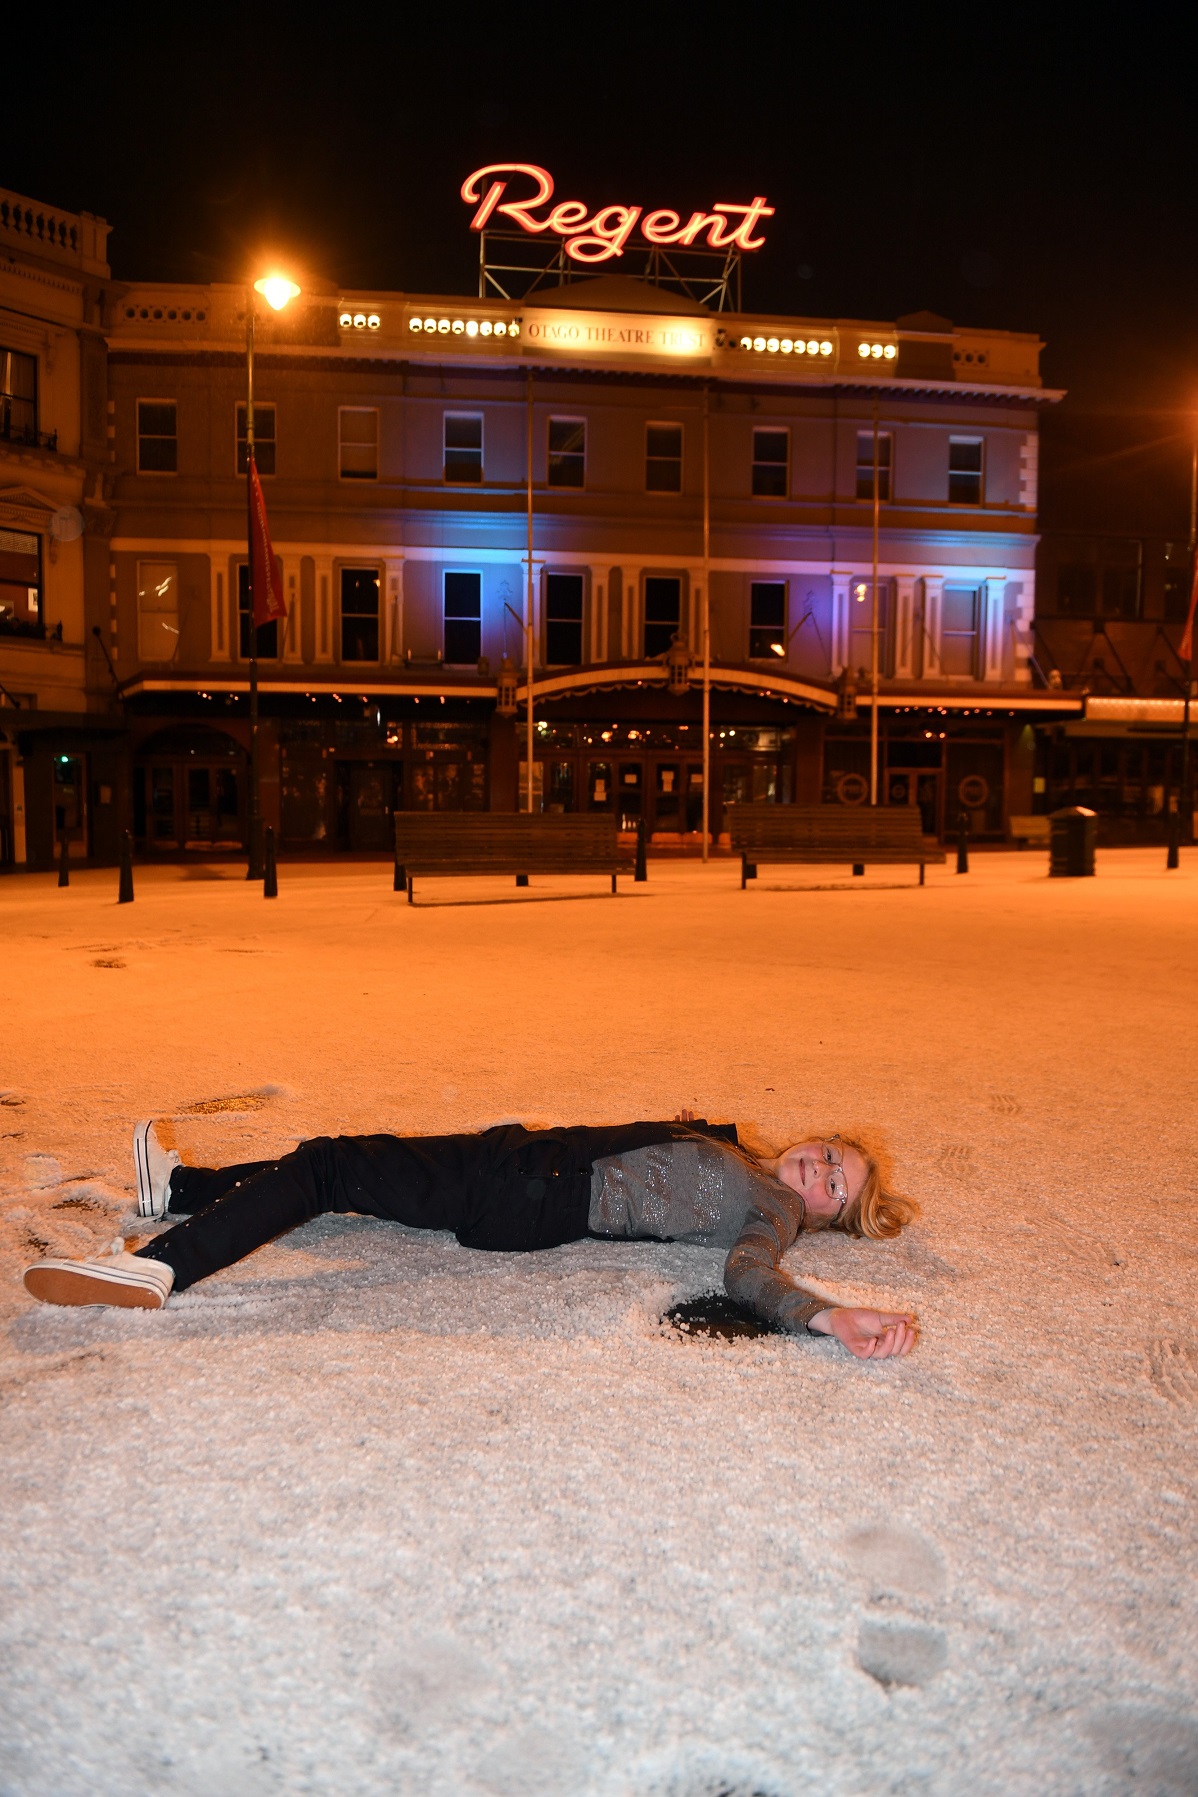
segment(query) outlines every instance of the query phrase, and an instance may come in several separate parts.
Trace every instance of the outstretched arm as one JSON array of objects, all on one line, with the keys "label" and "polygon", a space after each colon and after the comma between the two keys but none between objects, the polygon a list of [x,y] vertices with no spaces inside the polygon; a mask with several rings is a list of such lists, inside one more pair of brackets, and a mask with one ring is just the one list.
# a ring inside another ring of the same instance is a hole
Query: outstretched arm
[{"label": "outstretched arm", "polygon": [[725,1286],[732,1299],[775,1327],[797,1334],[804,1330],[833,1335],[857,1358],[881,1358],[907,1354],[916,1343],[918,1332],[914,1316],[829,1306],[826,1299],[804,1290],[778,1264],[801,1232],[804,1214],[801,1200],[782,1189],[759,1200],[725,1262]]}]

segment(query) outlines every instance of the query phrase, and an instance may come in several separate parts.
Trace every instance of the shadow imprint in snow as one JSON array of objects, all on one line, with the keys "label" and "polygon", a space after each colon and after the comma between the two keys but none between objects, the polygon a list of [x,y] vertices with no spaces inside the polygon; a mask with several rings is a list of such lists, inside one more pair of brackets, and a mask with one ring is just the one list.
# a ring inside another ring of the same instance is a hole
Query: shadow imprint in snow
[{"label": "shadow imprint in snow", "polygon": [[929,1683],[947,1664],[948,1652],[947,1638],[942,1630],[917,1623],[866,1620],[862,1622],[858,1643],[858,1662],[863,1670],[886,1688],[898,1686],[921,1687]]},{"label": "shadow imprint in snow", "polygon": [[127,966],[123,959],[116,957],[100,957],[92,960],[91,965],[96,968],[105,969],[123,969]]},{"label": "shadow imprint in snow", "polygon": [[24,1106],[26,1102],[24,1098],[12,1092],[6,1092],[0,1095],[0,1105],[11,1108],[18,1108]]},{"label": "shadow imprint in snow", "polygon": [[371,1681],[378,1717],[390,1732],[405,1739],[427,1732],[444,1730],[473,1712],[497,1685],[497,1674],[487,1662],[449,1635],[432,1634],[410,1636],[401,1648],[377,1658]]},{"label": "shadow imprint in snow", "polygon": [[229,1113],[245,1113],[258,1111],[266,1107],[274,1094],[265,1092],[252,1092],[200,1101],[180,1108],[175,1114],[181,1116],[205,1116]]},{"label": "shadow imprint in snow", "polygon": [[1085,1727],[1100,1753],[1103,1770],[1116,1780],[1119,1792],[1132,1787],[1144,1797],[1193,1797],[1198,1788],[1198,1726],[1193,1719],[1153,1710],[1141,1710],[1131,1706],[1117,1706],[1092,1716]]},{"label": "shadow imprint in snow", "polygon": [[[845,1555],[867,1586],[870,1603],[898,1602],[908,1607],[932,1606],[944,1598],[947,1582],[943,1559],[934,1545],[915,1531],[899,1524],[879,1523],[853,1529],[845,1539]],[[948,1640],[944,1631],[933,1624],[894,1614],[861,1619],[856,1655],[861,1669],[887,1689],[898,1686],[923,1687],[948,1664]]]},{"label": "shadow imprint in snow", "polygon": [[1198,1403],[1198,1349],[1194,1345],[1163,1339],[1152,1341],[1148,1347],[1149,1370],[1152,1383],[1160,1395],[1175,1405],[1186,1406]]}]

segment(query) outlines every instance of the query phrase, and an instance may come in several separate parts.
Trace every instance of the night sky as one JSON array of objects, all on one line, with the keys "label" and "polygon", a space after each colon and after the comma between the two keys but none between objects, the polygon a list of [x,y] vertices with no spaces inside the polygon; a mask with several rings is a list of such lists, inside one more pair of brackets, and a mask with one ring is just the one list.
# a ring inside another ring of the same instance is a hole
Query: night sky
[{"label": "night sky", "polygon": [[38,21],[7,23],[0,182],[42,200],[102,214],[114,225],[109,248],[116,277],[237,280],[268,246],[335,284],[432,292],[475,292],[477,249],[458,190],[466,173],[489,160],[539,161],[554,174],[558,197],[690,209],[765,193],[777,207],[765,249],[746,259],[745,309],[887,320],[924,307],[964,324],[1037,331],[1046,339],[1045,380],[1071,393],[1046,430],[1044,524],[1187,533],[1191,423],[1198,414],[1198,60],[1194,29],[1163,9],[775,7],[449,5],[383,10],[342,5],[314,15],[289,8],[196,8],[194,27],[163,10],[81,18],[48,41]]}]

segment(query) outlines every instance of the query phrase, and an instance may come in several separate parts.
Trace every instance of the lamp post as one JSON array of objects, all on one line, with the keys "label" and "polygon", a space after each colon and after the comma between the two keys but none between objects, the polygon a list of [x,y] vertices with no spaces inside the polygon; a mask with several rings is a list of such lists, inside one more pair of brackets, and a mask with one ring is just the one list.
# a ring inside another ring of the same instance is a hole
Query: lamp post
[{"label": "lamp post", "polygon": [[247,385],[246,427],[247,529],[247,590],[249,607],[250,679],[250,772],[247,880],[263,879],[264,874],[260,825],[258,717],[257,628],[254,616],[253,534],[253,481],[255,468],[254,407],[254,361],[255,293],[260,293],[274,311],[281,311],[302,290],[286,276],[274,273],[262,277],[246,288],[246,363]]}]

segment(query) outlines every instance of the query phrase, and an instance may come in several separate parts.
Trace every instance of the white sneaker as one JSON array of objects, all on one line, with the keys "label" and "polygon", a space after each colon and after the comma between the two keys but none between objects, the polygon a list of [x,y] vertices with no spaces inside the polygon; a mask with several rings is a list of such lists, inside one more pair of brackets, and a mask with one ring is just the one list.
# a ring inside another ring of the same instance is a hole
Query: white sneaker
[{"label": "white sneaker", "polygon": [[168,1208],[170,1179],[173,1170],[181,1164],[181,1157],[176,1151],[164,1149],[157,1137],[152,1120],[145,1119],[136,1124],[133,1137],[139,1215],[143,1217],[164,1217]]},{"label": "white sneaker", "polygon": [[123,1238],[116,1238],[108,1255],[84,1260],[44,1259],[25,1269],[24,1284],[32,1296],[44,1302],[76,1306],[107,1305],[123,1307],[162,1308],[174,1284],[174,1270],[163,1262],[139,1257],[125,1251]]}]

